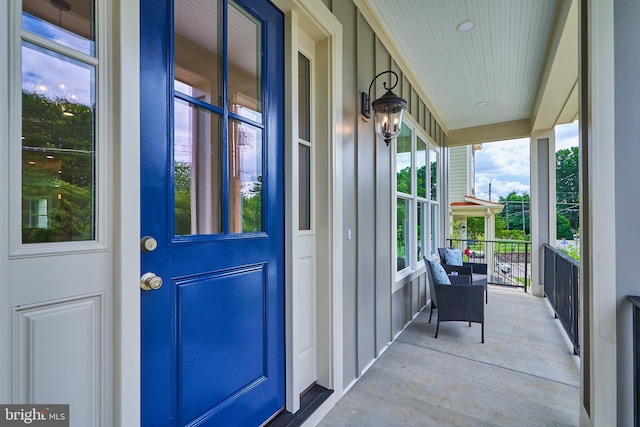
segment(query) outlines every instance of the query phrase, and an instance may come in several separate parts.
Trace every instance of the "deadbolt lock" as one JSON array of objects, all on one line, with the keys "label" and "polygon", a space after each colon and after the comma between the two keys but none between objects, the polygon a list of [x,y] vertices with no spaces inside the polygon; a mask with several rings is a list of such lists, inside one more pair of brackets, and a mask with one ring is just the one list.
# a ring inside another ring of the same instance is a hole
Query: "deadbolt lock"
[{"label": "deadbolt lock", "polygon": [[150,236],[144,236],[141,240],[141,248],[142,252],[148,253],[153,251],[157,248],[158,244],[155,238],[154,238]]}]

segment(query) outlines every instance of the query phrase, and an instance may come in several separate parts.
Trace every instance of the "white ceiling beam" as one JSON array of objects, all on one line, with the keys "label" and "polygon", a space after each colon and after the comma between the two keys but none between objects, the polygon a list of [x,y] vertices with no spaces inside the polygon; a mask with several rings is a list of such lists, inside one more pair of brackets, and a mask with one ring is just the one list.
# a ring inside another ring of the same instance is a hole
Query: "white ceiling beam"
[{"label": "white ceiling beam", "polygon": [[[576,0],[563,0],[558,3],[558,11],[544,69],[531,116],[532,127],[531,132],[550,129],[570,116],[575,118],[578,108],[576,87],[578,79],[578,6]],[[574,107],[576,111],[571,111]]]},{"label": "white ceiling beam", "polygon": [[526,137],[530,137],[531,123],[529,119],[494,124],[449,131],[447,138],[446,145],[450,147],[457,146],[514,139]]}]

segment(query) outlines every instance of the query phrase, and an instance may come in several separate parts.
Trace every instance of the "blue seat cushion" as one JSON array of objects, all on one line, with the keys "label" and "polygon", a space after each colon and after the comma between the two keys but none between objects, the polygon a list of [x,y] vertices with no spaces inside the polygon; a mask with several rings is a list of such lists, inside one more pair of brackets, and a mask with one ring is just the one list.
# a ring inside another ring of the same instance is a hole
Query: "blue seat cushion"
[{"label": "blue seat cushion", "polygon": [[430,261],[433,278],[436,284],[445,285],[450,285],[451,282],[446,272],[440,263],[436,261]]},{"label": "blue seat cushion", "polygon": [[461,266],[463,265],[462,254],[459,249],[446,248],[445,251],[445,263],[449,265]]}]

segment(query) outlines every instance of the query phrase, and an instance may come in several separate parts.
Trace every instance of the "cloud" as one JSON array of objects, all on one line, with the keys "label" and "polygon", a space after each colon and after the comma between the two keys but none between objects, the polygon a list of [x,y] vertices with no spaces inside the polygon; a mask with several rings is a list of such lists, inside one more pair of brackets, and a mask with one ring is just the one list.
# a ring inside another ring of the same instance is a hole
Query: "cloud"
[{"label": "cloud", "polygon": [[504,197],[514,191],[519,194],[525,192],[529,193],[530,187],[530,165],[529,138],[483,144],[483,148],[476,152],[476,196],[485,199],[489,199],[489,183],[491,183],[491,200],[497,201],[499,197]]},{"label": "cloud", "polygon": [[[491,200],[497,201],[499,197],[504,197],[513,192],[519,194],[526,193],[530,194],[530,138],[523,138],[514,140],[490,143],[484,143],[481,150],[476,151],[475,165],[476,197],[489,200],[489,183],[491,183]],[[556,126],[556,151],[562,149],[578,146],[579,140],[579,131],[578,122]]]},{"label": "cloud", "polygon": [[579,123],[580,122],[576,121],[568,124],[560,125],[556,126],[556,151],[562,149],[566,149],[570,147],[577,147],[579,144]]},{"label": "cloud", "polygon": [[[519,194],[530,193],[530,184],[515,180],[503,180],[499,177],[493,177],[481,176],[476,178],[476,197],[487,200],[498,201],[500,197],[505,197],[512,192]],[[491,184],[491,197],[489,197],[489,184]]]}]

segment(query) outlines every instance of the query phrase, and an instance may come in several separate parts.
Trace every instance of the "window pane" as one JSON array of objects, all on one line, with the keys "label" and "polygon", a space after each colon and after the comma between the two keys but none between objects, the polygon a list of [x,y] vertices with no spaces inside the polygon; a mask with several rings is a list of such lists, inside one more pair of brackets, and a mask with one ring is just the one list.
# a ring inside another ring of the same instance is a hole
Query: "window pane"
[{"label": "window pane", "polygon": [[262,122],[262,56],[262,32],[261,23],[235,2],[230,0],[228,11],[229,22],[228,35],[228,81],[229,109],[233,112],[247,118],[258,122]]},{"label": "window pane", "polygon": [[298,179],[299,185],[299,230],[311,230],[311,181],[310,177],[311,157],[311,148],[308,146],[303,144],[299,144],[299,175]]},{"label": "window pane", "polygon": [[216,106],[221,106],[222,102],[221,95],[221,44],[222,40],[221,33],[221,6],[218,1],[206,0],[182,0],[175,1],[174,10],[174,65],[175,79],[185,84],[186,86],[176,84],[175,90]]},{"label": "window pane", "polygon": [[262,211],[263,135],[261,129],[236,121],[230,121],[229,128],[229,228],[229,233],[255,232],[263,230]]},{"label": "window pane", "polygon": [[62,56],[25,42],[22,48],[22,243],[82,241],[95,239],[95,101],[95,67]]},{"label": "window pane", "polygon": [[40,0],[23,0],[22,13],[22,29],[88,55],[95,55],[95,13],[93,0],[77,0],[73,1],[57,0],[44,1]]},{"label": "window pane", "polygon": [[410,201],[407,199],[397,198],[397,271],[399,271],[410,266],[410,244],[409,240],[410,236],[409,220],[410,214]]},{"label": "window pane", "polygon": [[430,190],[431,195],[430,196],[432,201],[438,201],[438,154],[435,149],[430,149],[430,156],[429,154],[430,162],[430,184],[431,192]]},{"label": "window pane", "polygon": [[431,205],[431,209],[430,222],[431,226],[429,239],[430,243],[430,248],[431,254],[436,253],[437,231],[438,225],[438,205]]},{"label": "window pane", "polygon": [[417,242],[418,252],[416,258],[418,262],[422,260],[423,256],[427,256],[431,255],[425,251],[425,247],[427,232],[427,213],[428,205],[425,203],[418,203],[417,222]]},{"label": "window pane", "polygon": [[221,156],[220,117],[176,98],[174,106],[174,235],[214,234],[222,232],[222,186],[221,173],[222,167]]},{"label": "window pane", "polygon": [[311,128],[310,119],[311,115],[310,110],[310,62],[305,56],[300,53],[298,55],[298,100],[299,130],[299,138],[308,142],[311,142]]},{"label": "window pane", "polygon": [[396,168],[397,176],[397,191],[407,194],[411,194],[411,175],[412,153],[411,145],[412,133],[411,129],[407,126],[403,126],[401,132],[397,138]]},{"label": "window pane", "polygon": [[427,183],[428,177],[426,169],[427,161],[427,144],[421,139],[417,136],[416,151],[416,161],[417,183],[417,196],[423,198],[427,198]]}]

